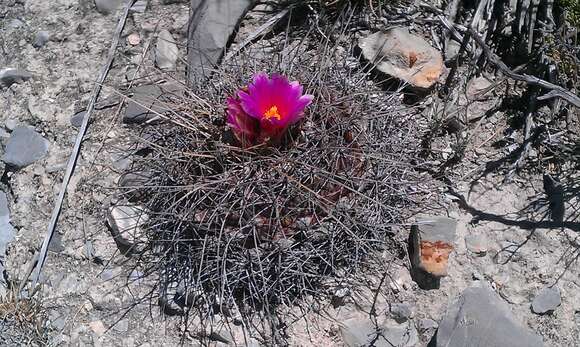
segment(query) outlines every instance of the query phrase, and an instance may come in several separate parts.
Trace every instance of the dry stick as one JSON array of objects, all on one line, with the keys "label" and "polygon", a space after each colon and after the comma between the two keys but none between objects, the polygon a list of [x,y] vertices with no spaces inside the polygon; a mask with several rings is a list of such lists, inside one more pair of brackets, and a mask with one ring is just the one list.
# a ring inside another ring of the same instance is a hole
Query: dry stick
[{"label": "dry stick", "polygon": [[487,58],[495,67],[502,71],[505,75],[514,80],[524,82],[529,85],[537,86],[551,91],[550,92],[538,98],[538,100],[543,100],[556,97],[562,98],[575,107],[580,108],[580,97],[579,97],[570,91],[562,87],[539,78],[538,77],[525,74],[519,74],[510,69],[496,54],[492,52],[490,48],[483,40],[473,29],[455,25],[456,28],[463,31],[467,31],[469,34],[482,49]]},{"label": "dry stick", "polygon": [[271,30],[276,23],[289,13],[291,7],[285,9],[277,14],[271,18],[265,23],[259,27],[243,41],[239,44],[237,48],[227,53],[223,60],[225,62],[229,60],[236,55],[260,35],[264,32],[264,35]]},{"label": "dry stick", "polygon": [[[90,102],[87,109],[86,114],[76,139],[72,154],[69,158],[65,174],[57,200],[52,213],[47,232],[44,239],[39,255],[37,264],[34,273],[32,283],[32,288],[35,288],[38,282],[42,268],[46,259],[48,247],[53,236],[66,192],[68,184],[72,176],[80,150],[83,138],[86,132],[90,118],[95,106],[96,101],[100,93],[102,86],[112,64],[121,33],[124,27],[130,8],[135,0],[127,0],[124,12],[117,25],[116,29],[106,62],[101,71],[98,79],[94,85]],[[27,281],[26,277],[23,281]]]}]

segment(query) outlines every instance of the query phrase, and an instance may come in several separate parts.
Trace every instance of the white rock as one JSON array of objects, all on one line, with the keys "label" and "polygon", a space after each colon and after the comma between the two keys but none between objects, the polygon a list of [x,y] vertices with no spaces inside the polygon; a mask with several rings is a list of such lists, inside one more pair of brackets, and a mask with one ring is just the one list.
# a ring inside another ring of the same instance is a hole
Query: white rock
[{"label": "white rock", "polygon": [[169,31],[165,29],[160,31],[158,36],[155,51],[155,63],[157,67],[163,70],[175,70],[176,64],[178,58],[179,50],[175,42],[175,40]]}]

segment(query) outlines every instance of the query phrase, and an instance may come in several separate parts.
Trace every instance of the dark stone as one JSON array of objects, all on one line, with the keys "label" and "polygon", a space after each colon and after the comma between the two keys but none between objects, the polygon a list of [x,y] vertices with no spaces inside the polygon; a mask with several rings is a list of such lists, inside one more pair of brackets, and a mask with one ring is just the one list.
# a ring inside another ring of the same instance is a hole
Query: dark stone
[{"label": "dark stone", "polygon": [[173,96],[180,92],[180,86],[173,84],[167,85],[146,85],[133,88],[131,92],[133,95],[128,103],[123,119],[124,123],[144,123],[158,118],[160,114],[164,114],[169,111],[166,104],[171,98]]},{"label": "dark stone", "polygon": [[21,83],[30,79],[33,76],[29,72],[21,70],[10,68],[7,68],[0,70],[0,87],[9,88],[12,84],[17,83]]},{"label": "dark stone", "polygon": [[216,1],[191,0],[190,7],[192,15],[190,21],[188,37],[188,78],[191,84],[204,79],[220,60],[231,37],[246,12],[249,11],[254,4],[254,0]]},{"label": "dark stone", "polygon": [[62,253],[65,249],[65,248],[62,242],[62,237],[60,233],[56,232],[55,232],[52,237],[49,244],[49,250],[56,253]]},{"label": "dark stone", "polygon": [[440,282],[440,278],[447,276],[448,259],[450,254],[454,249],[454,244],[456,232],[456,221],[450,218],[434,216],[419,218],[416,223],[412,227],[409,239],[410,256],[412,265],[411,274],[414,281],[423,289],[435,289],[439,288]]},{"label": "dark stone", "polygon": [[385,347],[397,346],[400,347],[411,347],[416,346],[419,341],[417,332],[413,325],[408,323],[404,324],[385,324],[381,326],[377,326],[369,318],[353,318],[345,321],[340,325],[340,330],[344,344],[349,347],[360,347],[364,346]]},{"label": "dark stone", "polygon": [[390,309],[391,314],[393,318],[393,319],[399,323],[401,323],[405,322],[410,319],[413,315],[413,308],[410,304],[406,303],[392,303]]},{"label": "dark stone", "polygon": [[23,168],[45,157],[48,152],[48,141],[45,139],[32,128],[20,126],[14,129],[6,145],[6,152],[2,160],[8,165],[18,168]]},{"label": "dark stone", "polygon": [[47,31],[39,31],[36,35],[35,39],[32,45],[36,48],[40,48],[42,47],[49,41],[50,35]]},{"label": "dark stone", "polygon": [[80,128],[83,122],[86,115],[86,111],[84,110],[79,112],[78,112],[71,117],[70,121],[71,125],[75,127],[76,128]]},{"label": "dark stone", "polygon": [[488,346],[499,347],[536,347],[543,346],[542,338],[527,329],[521,326],[516,320],[506,303],[488,286],[475,286],[465,289],[460,298],[454,303],[448,309],[430,346],[443,347]]},{"label": "dark stone", "polygon": [[532,302],[531,307],[533,312],[537,314],[549,314],[553,312],[561,303],[561,296],[559,288],[554,286],[555,287],[547,287],[541,290],[535,297]]},{"label": "dark stone", "polygon": [[562,223],[564,219],[565,214],[564,191],[564,187],[561,182],[557,181],[548,174],[543,175],[543,184],[546,195],[548,199],[549,205],[550,214],[552,221],[558,223]]}]

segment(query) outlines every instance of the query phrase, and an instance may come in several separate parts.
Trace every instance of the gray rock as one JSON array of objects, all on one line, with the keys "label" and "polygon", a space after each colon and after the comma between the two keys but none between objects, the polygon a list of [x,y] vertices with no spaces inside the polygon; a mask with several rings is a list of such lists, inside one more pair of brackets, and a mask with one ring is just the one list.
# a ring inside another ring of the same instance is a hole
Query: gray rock
[{"label": "gray rock", "polygon": [[416,223],[412,226],[410,237],[411,249],[411,262],[413,266],[411,274],[413,278],[422,289],[434,289],[439,287],[439,282],[441,277],[447,276],[448,259],[451,253],[454,249],[457,222],[453,219],[445,217],[427,216],[426,217],[418,218]]},{"label": "gray rock", "polygon": [[100,274],[100,276],[101,280],[105,281],[109,281],[110,280],[114,277],[113,275],[113,271],[110,269],[104,269]]},{"label": "gray rock", "polygon": [[12,30],[17,29],[24,25],[24,24],[25,23],[18,19],[13,19],[7,24],[6,29],[7,30]]},{"label": "gray rock", "polygon": [[62,253],[65,249],[65,248],[62,242],[62,236],[59,232],[55,232],[49,244],[49,250],[56,253]]},{"label": "gray rock", "polygon": [[127,205],[120,205],[118,206],[112,206],[107,209],[107,214],[106,219],[111,233],[121,253],[128,255],[138,253],[140,252],[140,248],[143,246],[141,238],[142,234],[141,226],[148,221],[148,217],[143,207]]},{"label": "gray rock", "polygon": [[116,323],[113,327],[113,329],[119,332],[127,332],[129,329],[129,323],[127,319],[123,319]]},{"label": "gray rock", "polygon": [[200,15],[193,17],[190,23],[188,54],[188,79],[192,82],[203,79],[213,67],[217,65],[223,54],[229,40],[235,29],[246,12],[254,5],[254,1],[250,0],[243,0],[223,2],[219,1],[213,1],[191,0],[191,11]]},{"label": "gray rock", "polygon": [[122,2],[122,0],[95,0],[95,3],[97,11],[103,14],[109,14],[116,11],[120,6]]},{"label": "gray rock", "polygon": [[45,157],[48,152],[48,141],[45,139],[32,128],[20,126],[14,129],[6,145],[6,151],[3,160],[6,164],[18,168],[23,168]]},{"label": "gray rock", "polygon": [[436,329],[438,327],[438,323],[435,321],[431,319],[426,318],[424,319],[420,319],[418,322],[418,327],[419,331],[423,333],[432,329]]},{"label": "gray rock", "polygon": [[535,297],[532,302],[531,307],[533,312],[537,314],[548,314],[553,312],[561,303],[561,297],[560,288],[553,286],[555,287],[546,287],[539,292]]},{"label": "gray rock", "polygon": [[137,0],[130,9],[130,12],[137,13],[143,13],[147,10],[148,4],[148,0]]},{"label": "gray rock", "polygon": [[44,46],[49,40],[50,36],[49,32],[45,31],[39,31],[36,35],[35,39],[32,45],[36,48],[40,48]]},{"label": "gray rock", "polygon": [[[382,330],[382,336],[380,336],[378,341],[381,343],[381,346],[415,347],[419,342],[419,338],[418,333],[414,326],[409,321],[405,324],[387,324],[383,325]],[[380,346],[377,343],[376,346]]]},{"label": "gray rock", "polygon": [[405,322],[411,318],[412,318],[414,311],[413,313],[413,308],[410,304],[406,303],[393,303],[390,308],[391,314],[393,317],[393,319],[399,323],[401,323]]},{"label": "gray rock", "polygon": [[543,339],[518,323],[507,305],[489,286],[483,284],[465,289],[460,298],[449,307],[432,342],[433,346],[440,347],[489,346],[498,347],[536,347],[543,346]]},{"label": "gray rock", "polygon": [[130,91],[133,95],[128,103],[123,119],[124,123],[141,123],[151,121],[159,117],[159,114],[163,114],[169,111],[167,106],[170,96],[180,92],[178,91],[182,88],[176,84],[166,84],[164,85],[146,85],[135,87]]},{"label": "gray rock", "polygon": [[421,37],[409,33],[408,29],[396,27],[385,31],[380,31],[359,40],[359,46],[365,59],[372,63],[376,69],[388,75],[403,81],[414,87],[426,89],[432,87],[438,80],[444,69],[443,60],[440,52],[436,49],[430,46],[428,42]]},{"label": "gray rock", "polygon": [[176,45],[175,40],[169,31],[164,29],[159,32],[155,48],[155,63],[157,67],[163,70],[175,70],[179,52],[178,46]]},{"label": "gray rock", "polygon": [[33,76],[29,72],[22,70],[11,68],[6,68],[1,70],[0,71],[0,87],[5,88],[9,88],[12,84],[17,83],[21,83],[30,79]]},{"label": "gray rock", "polygon": [[84,110],[79,112],[78,112],[71,117],[70,122],[72,126],[76,128],[80,128],[83,122],[86,115],[86,111]]},{"label": "gray rock", "polygon": [[413,325],[408,323],[403,324],[387,323],[377,327],[369,318],[353,318],[343,322],[340,327],[341,336],[345,345],[349,347],[360,347],[364,346],[385,347],[397,346],[400,347],[411,347],[416,346],[419,341],[417,332]]},{"label": "gray rock", "polygon": [[10,118],[6,120],[5,125],[5,126],[8,130],[13,131],[18,125],[18,121],[14,119]]},{"label": "gray rock", "polygon": [[466,248],[471,252],[479,256],[483,256],[486,255],[488,249],[487,240],[484,235],[478,234],[470,234],[465,237]]}]

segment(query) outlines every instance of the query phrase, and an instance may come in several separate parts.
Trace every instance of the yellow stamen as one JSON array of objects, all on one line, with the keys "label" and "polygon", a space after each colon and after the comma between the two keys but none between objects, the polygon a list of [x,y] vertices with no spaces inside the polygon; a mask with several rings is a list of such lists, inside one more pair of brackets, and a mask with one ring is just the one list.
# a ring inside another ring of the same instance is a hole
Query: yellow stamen
[{"label": "yellow stamen", "polygon": [[281,120],[281,116],[279,113],[277,106],[272,106],[269,110],[265,112],[264,117],[266,119],[276,118],[277,120]]}]

